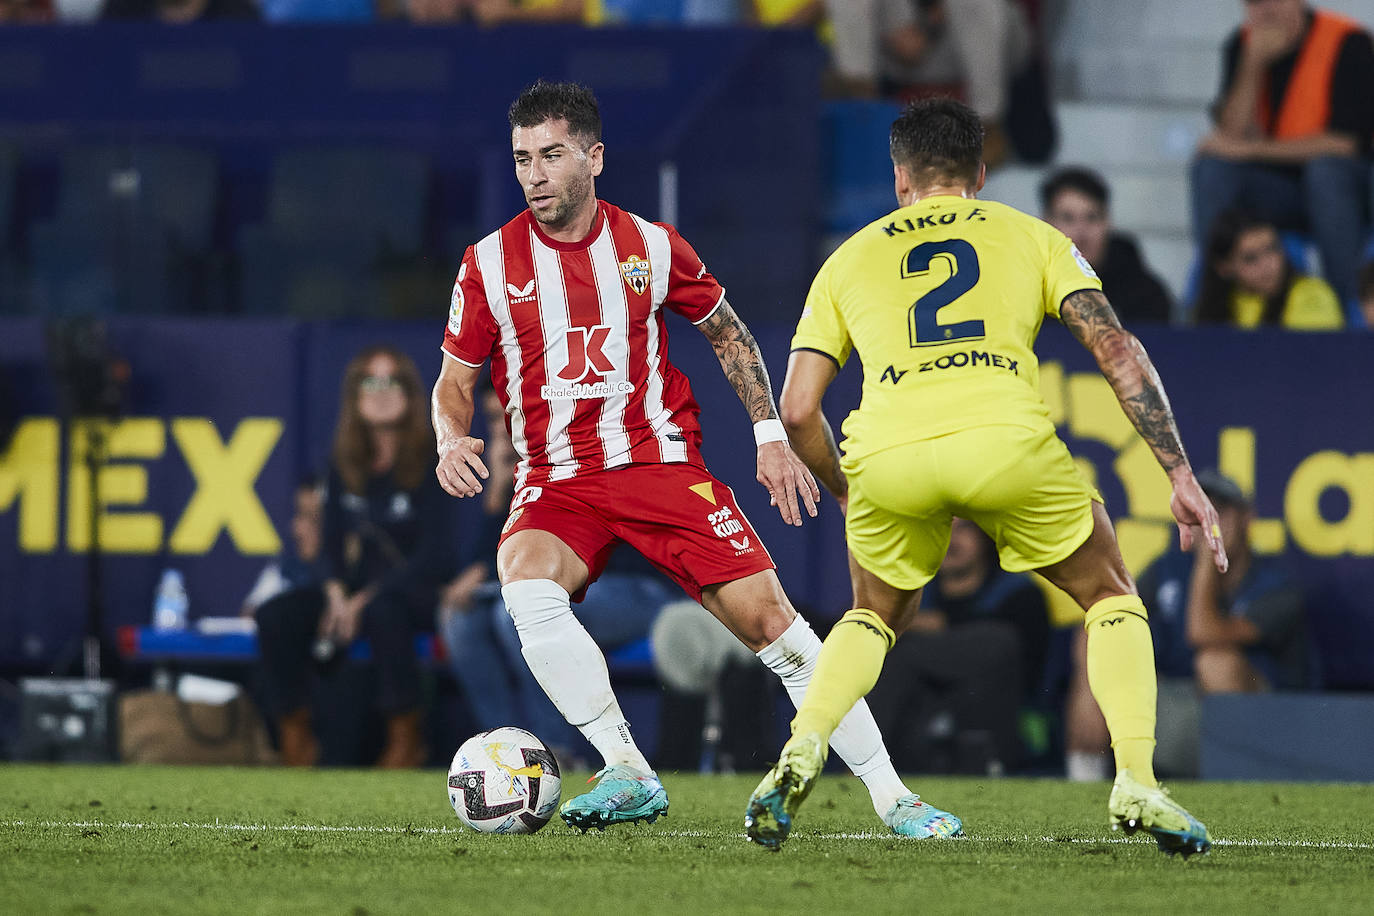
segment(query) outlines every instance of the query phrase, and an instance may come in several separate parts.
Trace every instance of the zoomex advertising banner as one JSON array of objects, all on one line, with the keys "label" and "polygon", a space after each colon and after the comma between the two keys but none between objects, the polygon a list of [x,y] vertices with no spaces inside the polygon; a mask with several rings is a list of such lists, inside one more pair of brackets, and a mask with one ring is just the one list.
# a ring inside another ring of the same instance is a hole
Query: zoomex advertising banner
[{"label": "zoomex advertising banner", "polygon": [[[0,665],[66,668],[85,628],[92,527],[99,531],[99,596],[108,633],[118,624],[147,622],[156,581],[165,567],[184,573],[196,613],[230,614],[263,564],[282,549],[298,447],[291,432],[300,426],[299,327],[284,321],[160,320],[117,319],[102,323],[74,318],[61,324],[11,319],[0,324],[0,370],[10,427],[0,462]],[[99,450],[94,489],[89,459],[92,448]]]}]

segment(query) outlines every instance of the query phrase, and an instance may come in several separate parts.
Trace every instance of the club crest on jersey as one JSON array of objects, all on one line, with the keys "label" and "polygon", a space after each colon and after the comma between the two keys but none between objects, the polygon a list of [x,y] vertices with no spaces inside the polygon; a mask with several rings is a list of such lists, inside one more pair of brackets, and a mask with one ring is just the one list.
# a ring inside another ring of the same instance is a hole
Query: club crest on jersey
[{"label": "club crest on jersey", "polygon": [[628,259],[620,263],[620,269],[623,277],[628,286],[637,294],[643,294],[649,285],[651,277],[650,262],[635,255],[630,255]]}]

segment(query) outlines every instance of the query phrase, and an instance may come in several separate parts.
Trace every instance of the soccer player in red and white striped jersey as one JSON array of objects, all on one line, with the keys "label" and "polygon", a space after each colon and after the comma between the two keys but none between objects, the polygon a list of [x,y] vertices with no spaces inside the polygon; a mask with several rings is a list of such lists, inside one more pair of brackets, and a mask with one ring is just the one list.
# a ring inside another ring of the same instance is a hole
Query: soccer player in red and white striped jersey
[{"label": "soccer player in red and white striped jersey", "polygon": [[[454,497],[477,495],[488,472],[481,458],[483,443],[470,435],[477,375],[487,361],[519,456],[512,504],[497,556],[503,596],[521,639],[522,653],[549,698],[606,760],[594,789],[563,804],[562,817],[581,829],[656,817],[667,810],[667,795],[634,741],[611,687],[604,657],[570,609],[600,573],[613,549],[624,542],[640,552],[698,600],[779,675],[795,703],[801,701],[821,643],[785,597],[771,560],[728,487],[708,473],[700,454],[699,410],[686,377],[668,361],[665,309],[684,315],[707,336],[755,425],[758,478],[789,525],[816,514],[817,486],[786,441],[759,348],[692,247],[670,226],[650,222],[596,198],[594,182],[604,166],[599,110],[593,94],[583,86],[539,82],[526,89],[510,108],[514,163],[529,209],[467,250],[457,276],[443,345],[444,363],[432,397],[441,483]],[[906,789],[894,771],[870,711],[861,702],[846,719],[831,744],[869,788],[875,808],[894,831],[902,834]]]}]

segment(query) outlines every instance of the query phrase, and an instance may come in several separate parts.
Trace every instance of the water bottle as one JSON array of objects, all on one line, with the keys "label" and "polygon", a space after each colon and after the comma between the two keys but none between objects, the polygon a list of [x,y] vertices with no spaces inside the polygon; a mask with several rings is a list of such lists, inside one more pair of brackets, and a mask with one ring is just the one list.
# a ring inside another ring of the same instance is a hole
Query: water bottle
[{"label": "water bottle", "polygon": [[182,574],[176,569],[165,569],[161,577],[155,595],[153,611],[153,628],[160,631],[183,630],[187,628],[189,604]]}]

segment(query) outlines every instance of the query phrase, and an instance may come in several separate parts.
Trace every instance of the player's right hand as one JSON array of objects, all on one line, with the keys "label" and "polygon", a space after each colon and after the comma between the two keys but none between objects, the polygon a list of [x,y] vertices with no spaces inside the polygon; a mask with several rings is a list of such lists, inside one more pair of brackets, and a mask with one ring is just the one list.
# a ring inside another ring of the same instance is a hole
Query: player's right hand
[{"label": "player's right hand", "polygon": [[445,448],[441,447],[439,460],[436,470],[436,475],[443,489],[451,495],[462,498],[479,494],[483,489],[481,481],[489,478],[489,472],[480,457],[484,449],[484,440],[475,437],[465,436],[455,440]]},{"label": "player's right hand", "polygon": [[812,474],[787,443],[774,441],[764,443],[758,447],[758,467],[757,480],[764,485],[770,496],[770,505],[777,507],[784,522],[793,526],[800,526],[803,521],[802,508],[811,517],[816,517],[820,492]]},{"label": "player's right hand", "polygon": [[1179,528],[1181,550],[1190,551],[1196,539],[1201,538],[1210,550],[1217,569],[1224,573],[1229,567],[1229,560],[1222,540],[1218,515],[1211,501],[1203,491],[1192,473],[1188,472],[1175,477],[1170,506]]}]

